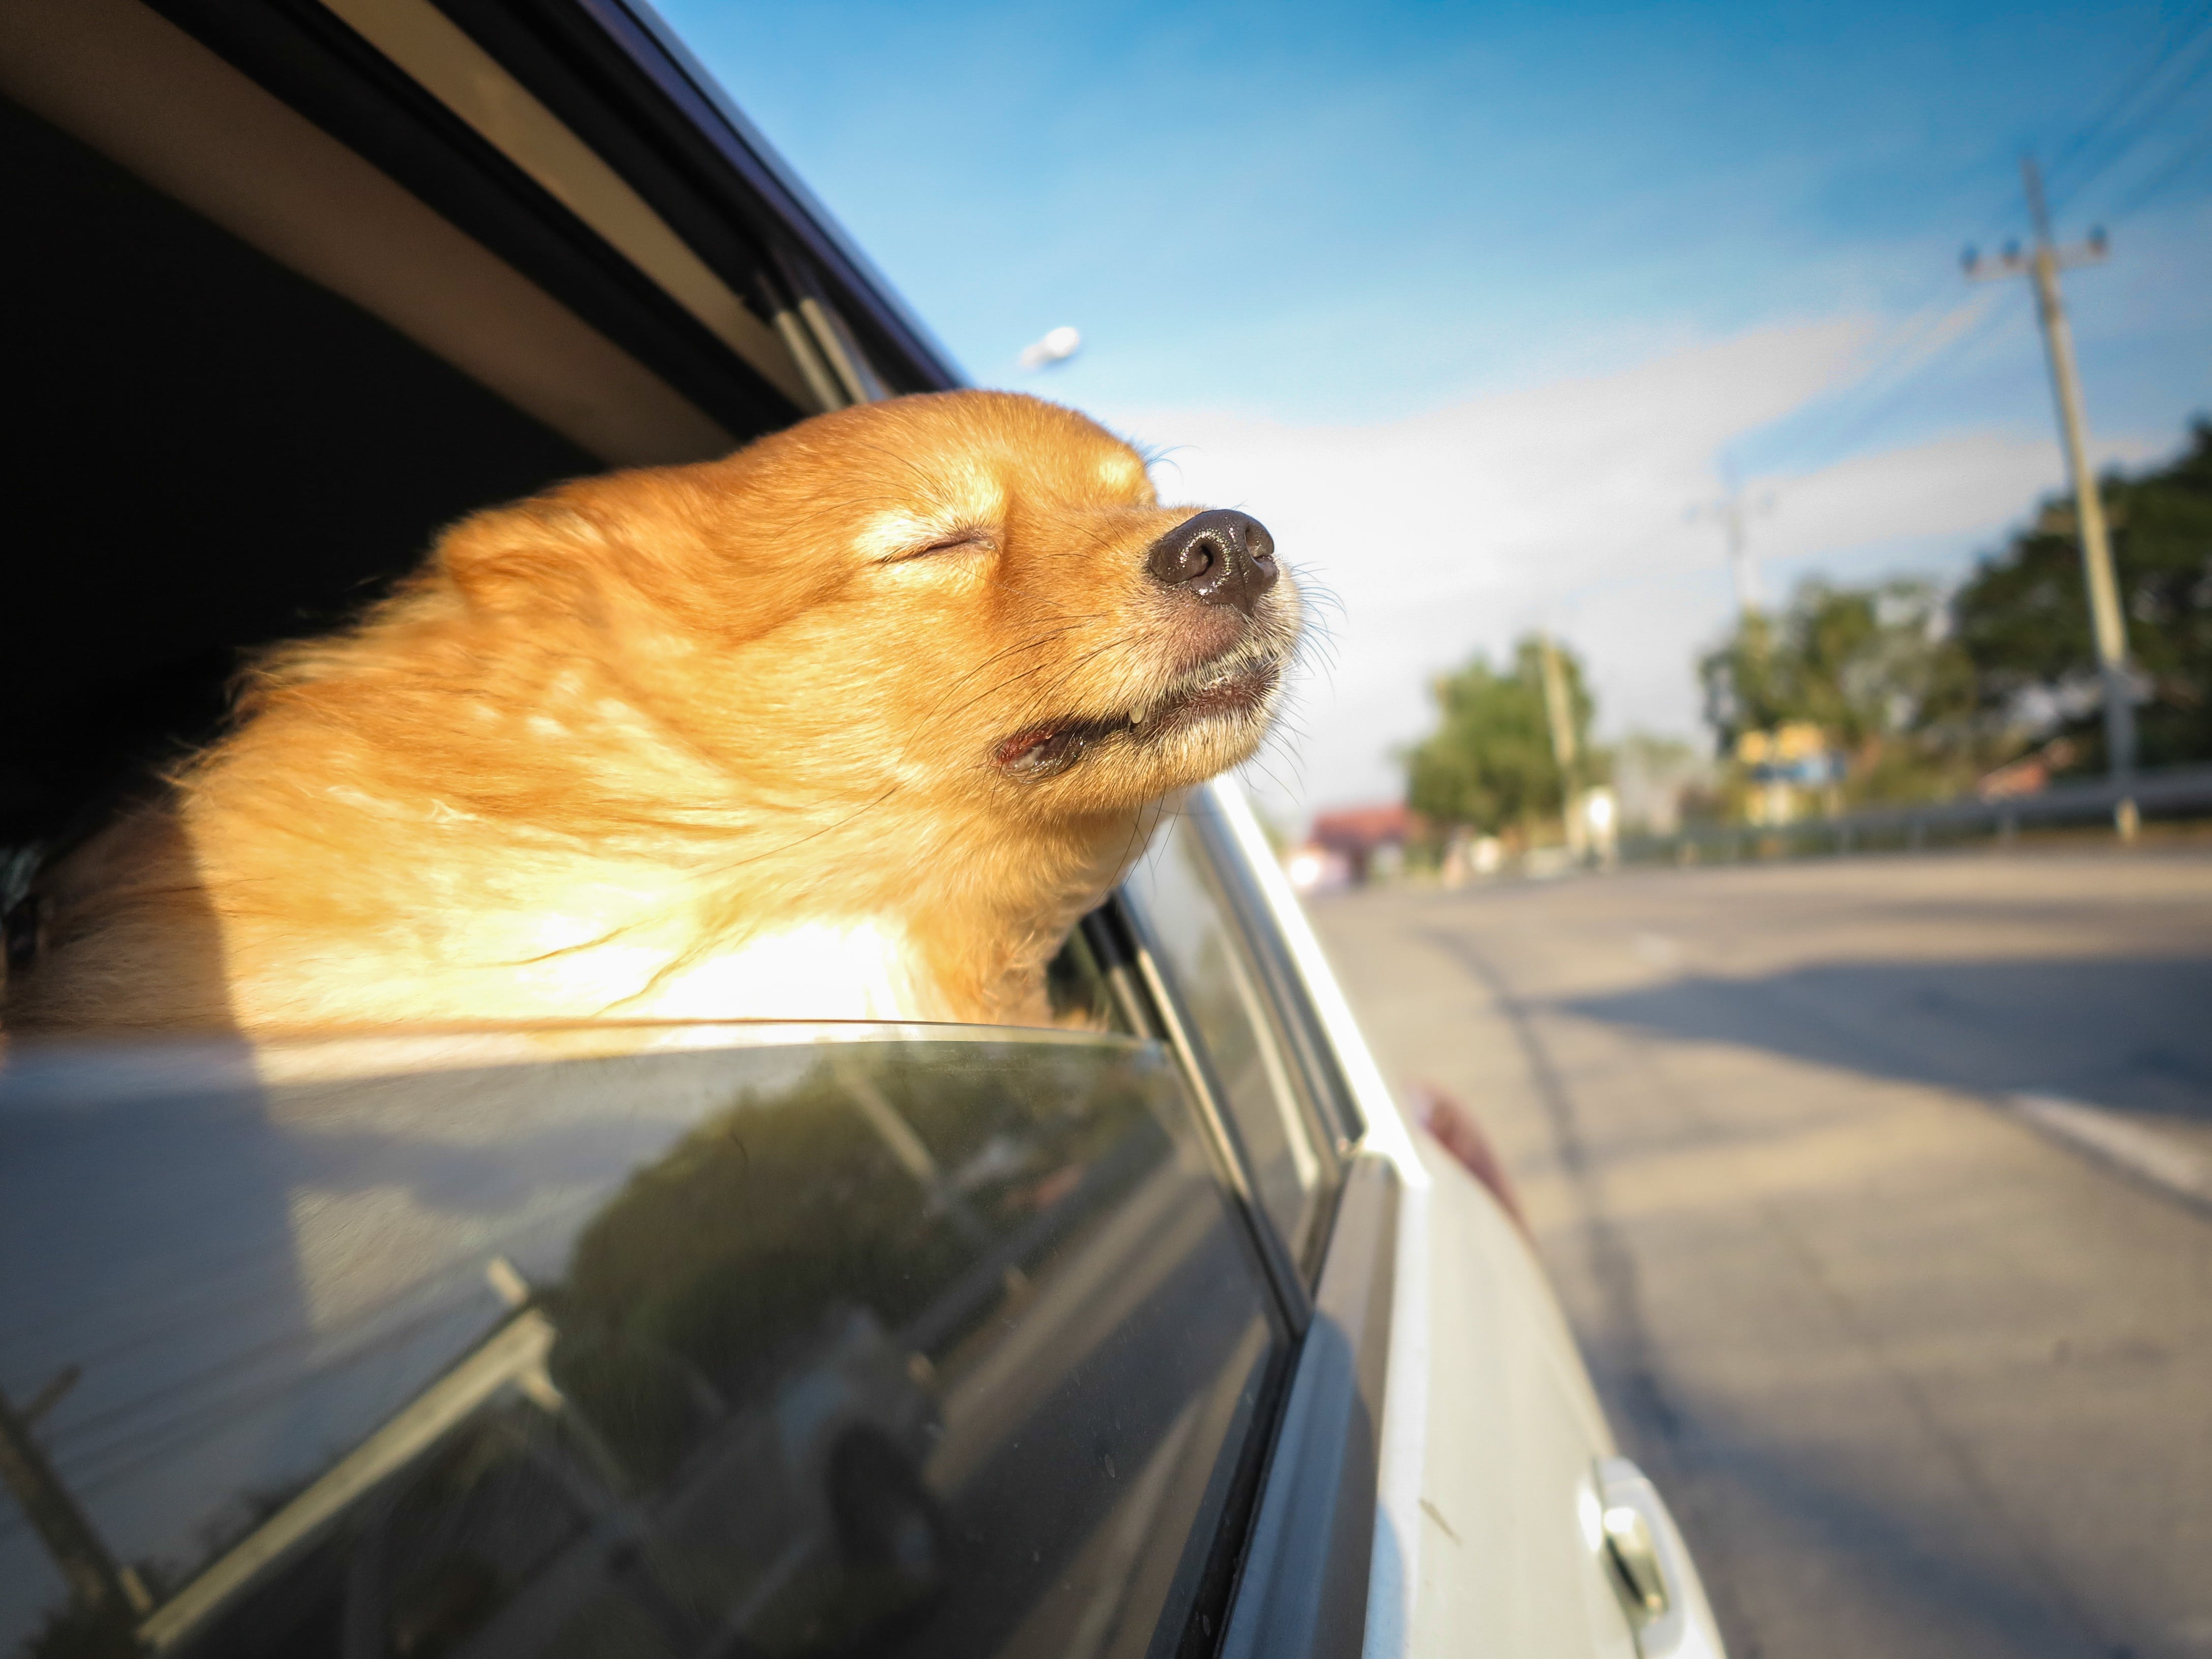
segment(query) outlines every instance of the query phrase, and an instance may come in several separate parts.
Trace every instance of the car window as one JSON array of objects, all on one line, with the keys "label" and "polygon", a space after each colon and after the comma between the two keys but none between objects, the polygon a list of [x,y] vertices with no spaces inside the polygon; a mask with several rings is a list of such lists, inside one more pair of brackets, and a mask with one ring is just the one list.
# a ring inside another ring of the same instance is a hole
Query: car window
[{"label": "car window", "polygon": [[1222,1189],[1179,1067],[1160,1043],[1109,1035],[977,1030],[917,1040],[911,1028],[787,1029],[767,1042],[688,1028],[680,1050],[623,1054],[620,1032],[557,1032],[441,1041],[434,1052],[397,1037],[260,1053],[251,1073],[217,1056],[17,1054],[0,1087],[0,1309],[10,1471],[33,1487],[0,1529],[0,1643],[45,1659],[146,1648],[177,1655],[503,1656],[765,1654],[1130,1655],[1169,1649],[1227,1580],[1231,1494],[1249,1486],[1260,1419],[1288,1340],[1248,1227]]},{"label": "car window", "polygon": [[1260,975],[1211,876],[1206,851],[1193,821],[1181,816],[1172,818],[1126,884],[1155,947],[1167,960],[1177,996],[1194,1029],[1243,1148],[1257,1200],[1295,1261],[1312,1265],[1331,1170],[1305,1085],[1273,1021]]}]

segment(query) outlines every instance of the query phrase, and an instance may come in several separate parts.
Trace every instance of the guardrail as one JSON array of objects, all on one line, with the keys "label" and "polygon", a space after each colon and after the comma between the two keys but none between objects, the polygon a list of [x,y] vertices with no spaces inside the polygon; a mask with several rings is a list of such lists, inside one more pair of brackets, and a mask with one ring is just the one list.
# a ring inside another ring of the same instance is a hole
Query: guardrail
[{"label": "guardrail", "polygon": [[2139,771],[2123,787],[2106,779],[2063,781],[2031,794],[1867,810],[1778,825],[1697,825],[1668,836],[1624,836],[1620,854],[1624,862],[1703,862],[1928,848],[1989,837],[2007,842],[2022,829],[2118,822],[2124,801],[2130,800],[2142,820],[2212,817],[2212,763]]}]

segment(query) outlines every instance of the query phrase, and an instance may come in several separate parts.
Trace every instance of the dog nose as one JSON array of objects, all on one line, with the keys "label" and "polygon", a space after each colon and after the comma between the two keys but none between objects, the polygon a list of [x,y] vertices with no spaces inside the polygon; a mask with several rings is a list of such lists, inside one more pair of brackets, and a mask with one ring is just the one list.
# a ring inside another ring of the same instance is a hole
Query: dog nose
[{"label": "dog nose", "polygon": [[1205,604],[1232,606],[1249,617],[1260,599],[1279,579],[1273,542],[1266,528],[1249,514],[1227,508],[1199,514],[1160,538],[1147,554],[1146,568],[1156,580],[1170,587],[1187,586]]}]

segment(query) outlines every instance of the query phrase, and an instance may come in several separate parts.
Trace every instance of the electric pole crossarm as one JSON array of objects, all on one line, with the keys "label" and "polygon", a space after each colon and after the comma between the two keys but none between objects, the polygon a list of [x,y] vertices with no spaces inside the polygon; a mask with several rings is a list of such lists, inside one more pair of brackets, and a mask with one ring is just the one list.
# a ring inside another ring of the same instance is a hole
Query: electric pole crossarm
[{"label": "electric pole crossarm", "polygon": [[[1971,247],[1962,258],[1962,269],[1969,280],[1979,282],[1996,281],[2033,272],[2042,252],[2025,252],[2015,246],[2008,247],[1994,258],[1985,258]],[[2060,270],[2107,263],[2110,257],[2109,245],[2100,233],[2094,233],[2087,241],[2069,246],[2051,246],[2047,251],[2053,264]]]},{"label": "electric pole crossarm", "polygon": [[1774,504],[1771,495],[1762,495],[1754,501],[1747,501],[1741,487],[1734,481],[1732,469],[1727,480],[1729,493],[1718,500],[1690,507],[1685,516],[1692,522],[1708,519],[1722,525],[1740,613],[1747,616],[1762,609],[1763,601],[1757,568],[1748,545],[1748,525],[1751,516],[1771,512]]}]

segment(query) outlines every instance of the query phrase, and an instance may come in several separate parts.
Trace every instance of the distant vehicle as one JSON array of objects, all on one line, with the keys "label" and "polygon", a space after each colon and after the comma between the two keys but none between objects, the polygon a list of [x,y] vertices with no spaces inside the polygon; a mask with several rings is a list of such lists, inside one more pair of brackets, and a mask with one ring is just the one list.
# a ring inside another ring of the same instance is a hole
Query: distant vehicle
[{"label": "distant vehicle", "polygon": [[[1528,1244],[1492,1190],[1400,1115],[1250,811],[1228,782],[1196,792],[1136,874],[1072,937],[1051,972],[1059,1030],[815,1024],[603,1028],[357,1033],[256,1048],[216,1042],[14,1048],[0,1086],[0,1644],[33,1657],[504,1659],[505,1656],[1702,1655],[1719,1650],[1697,1574],[1657,1493],[1617,1452]],[[10,453],[10,639],[0,670],[17,718],[0,736],[0,862],[14,872],[115,809],[146,765],[213,729],[238,649],[322,625],[414,560],[440,524],[574,472],[702,457],[843,403],[957,385],[955,368],[664,27],[631,0],[17,0],[0,12],[0,131],[11,150],[10,401],[27,420]]]}]

